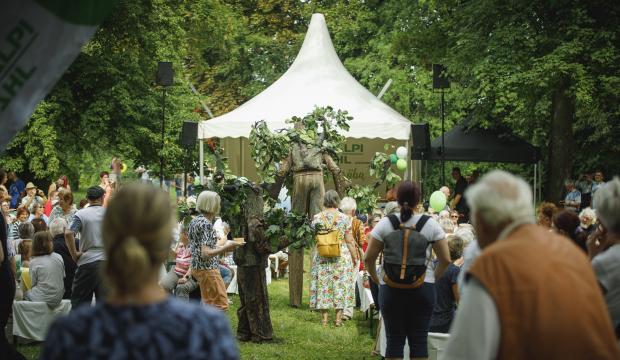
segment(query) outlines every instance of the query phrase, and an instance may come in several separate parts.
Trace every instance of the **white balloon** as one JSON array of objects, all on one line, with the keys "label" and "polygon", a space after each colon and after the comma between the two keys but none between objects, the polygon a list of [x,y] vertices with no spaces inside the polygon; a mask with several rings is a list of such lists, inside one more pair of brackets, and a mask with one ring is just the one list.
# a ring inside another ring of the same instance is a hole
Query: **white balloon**
[{"label": "white balloon", "polygon": [[404,159],[406,160],[408,152],[406,147],[400,146],[402,147],[398,147],[396,151],[396,154],[399,159]]}]

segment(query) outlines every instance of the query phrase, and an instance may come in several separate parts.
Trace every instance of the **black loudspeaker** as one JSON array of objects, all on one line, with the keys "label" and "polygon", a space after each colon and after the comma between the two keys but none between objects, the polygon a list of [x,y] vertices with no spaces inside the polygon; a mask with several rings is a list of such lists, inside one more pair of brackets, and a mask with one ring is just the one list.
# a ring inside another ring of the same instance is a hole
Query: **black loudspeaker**
[{"label": "black loudspeaker", "polygon": [[424,152],[426,153],[430,152],[431,144],[429,127],[428,123],[422,123],[418,124],[411,124],[411,130],[413,146],[413,153],[420,153]]},{"label": "black loudspeaker", "polygon": [[173,85],[173,78],[174,74],[171,62],[158,62],[158,67],[156,75],[156,84],[164,86],[169,86]]},{"label": "black loudspeaker", "polygon": [[443,89],[450,88],[450,82],[446,76],[445,75],[445,70],[446,70],[444,66],[439,64],[434,64],[432,65],[433,77],[433,89]]},{"label": "black loudspeaker", "polygon": [[196,143],[197,139],[198,129],[198,123],[191,121],[185,121],[183,124],[181,136],[181,146],[192,146]]}]

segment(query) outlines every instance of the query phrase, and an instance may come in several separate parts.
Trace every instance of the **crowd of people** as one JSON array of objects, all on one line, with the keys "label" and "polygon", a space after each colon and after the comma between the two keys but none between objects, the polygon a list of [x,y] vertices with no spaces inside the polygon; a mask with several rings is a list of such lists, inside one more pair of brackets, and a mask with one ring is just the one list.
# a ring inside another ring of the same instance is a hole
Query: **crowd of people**
[{"label": "crowd of people", "polygon": [[[402,359],[407,341],[411,358],[427,358],[428,332],[451,334],[443,355],[445,359],[542,358],[620,358],[620,179],[605,183],[601,173],[566,182],[567,198],[557,204],[542,202],[535,210],[531,190],[524,180],[499,170],[465,179],[458,168],[452,169],[454,188],[441,187],[449,202],[439,213],[424,205],[420,188],[415,182],[405,181],[388,193],[387,201],[370,214],[361,214],[354,199],[340,196],[332,189],[324,193],[322,210],[311,219],[315,229],[334,233],[338,249],[336,257],[319,251],[318,246],[311,250],[309,306],[320,313],[320,324],[330,326],[330,310],[335,312],[333,323],[337,328],[353,316],[353,310],[362,290],[355,286],[361,274],[385,325],[386,359]],[[226,290],[235,270],[230,253],[243,244],[231,239],[229,226],[219,218],[221,198],[211,190],[183,199],[194,211],[179,224],[168,194],[144,183],[119,185],[120,179],[102,171],[99,185],[87,189],[86,200],[77,207],[66,175],[52,182],[46,194],[30,182],[25,183],[14,173],[0,172],[1,227],[0,282],[0,318],[2,348],[21,358],[3,336],[13,301],[45,302],[52,309],[64,299],[71,300],[72,312],[52,325],[41,358],[77,358],[92,354],[130,354],[146,351],[170,354],[201,349],[219,359],[238,358],[238,352],[225,316],[230,304]],[[193,295],[212,307],[200,307],[188,301]],[[112,335],[137,333],[134,337]],[[165,270],[170,259],[174,265]]]},{"label": "crowd of people", "polygon": [[[177,356],[184,351],[190,358],[193,351],[200,351],[210,359],[236,359],[239,355],[226,317],[214,310],[189,303],[190,294],[199,289],[198,299],[226,312],[230,303],[225,290],[232,277],[231,270],[226,261],[232,250],[242,245],[227,239],[229,228],[218,218],[220,199],[216,193],[205,191],[196,198],[194,216],[179,224],[176,220],[176,212],[168,194],[152,186],[140,184],[127,184],[119,188],[120,177],[110,177],[109,172],[101,172],[99,185],[90,187],[86,190],[86,202],[76,207],[66,176],[51,184],[47,196],[29,181],[15,199],[9,191],[0,193],[2,208],[0,239],[3,243],[0,254],[2,295],[0,301],[1,353],[11,360],[24,358],[7,342],[5,330],[14,301],[42,302],[54,310],[64,298],[71,301],[71,315],[57,321],[48,333],[41,358],[81,358],[99,354],[132,358],[132,354],[156,352],[161,357]],[[1,190],[11,178],[11,188],[16,189],[20,179],[14,174],[0,170]],[[130,339],[116,336],[122,331],[138,334]],[[174,259],[174,264],[167,273],[165,268],[169,259]],[[181,323],[183,331],[176,331]],[[15,210],[11,204],[19,204]],[[168,293],[176,295],[173,300]]]}]

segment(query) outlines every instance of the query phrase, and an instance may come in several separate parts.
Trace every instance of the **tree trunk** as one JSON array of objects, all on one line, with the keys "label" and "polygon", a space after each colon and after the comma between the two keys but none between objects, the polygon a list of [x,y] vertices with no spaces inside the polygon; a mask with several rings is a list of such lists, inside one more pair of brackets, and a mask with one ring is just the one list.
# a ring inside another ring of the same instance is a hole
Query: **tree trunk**
[{"label": "tree trunk", "polygon": [[570,177],[572,167],[574,148],[573,127],[573,120],[575,109],[574,99],[568,94],[567,85],[563,85],[553,94],[552,109],[552,115],[550,133],[548,171],[548,179],[546,193],[546,198],[551,201],[556,203],[562,199],[564,188],[564,181]]},{"label": "tree trunk", "polygon": [[297,249],[290,248],[289,257],[289,291],[290,305],[293,307],[300,307],[302,298],[303,290],[303,274],[304,252],[303,248]]}]

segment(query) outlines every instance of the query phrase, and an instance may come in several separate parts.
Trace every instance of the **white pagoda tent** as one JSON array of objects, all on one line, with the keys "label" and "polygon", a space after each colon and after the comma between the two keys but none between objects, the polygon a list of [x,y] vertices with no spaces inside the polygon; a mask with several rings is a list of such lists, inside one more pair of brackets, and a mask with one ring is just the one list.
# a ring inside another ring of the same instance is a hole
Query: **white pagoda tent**
[{"label": "white pagoda tent", "polygon": [[[383,147],[386,143],[398,146],[404,146],[410,143],[411,122],[379,99],[355,80],[340,61],[333,46],[323,14],[314,14],[312,18],[302,46],[293,64],[279,79],[262,92],[233,111],[212,119],[200,122],[198,132],[198,140],[214,137],[220,138],[233,173],[256,180],[256,169],[250,154],[248,139],[253,123],[264,119],[271,131],[291,126],[284,121],[293,116],[303,116],[310,112],[317,106],[330,106],[336,109],[346,110],[354,118],[350,122],[350,130],[344,133],[347,138],[347,144],[340,159],[340,166],[348,177],[359,183],[369,183],[367,166],[376,151],[384,151]],[[406,176],[411,176],[411,162]],[[202,165],[202,141],[200,141]],[[201,167],[201,180],[204,173]]]}]

